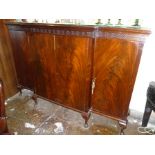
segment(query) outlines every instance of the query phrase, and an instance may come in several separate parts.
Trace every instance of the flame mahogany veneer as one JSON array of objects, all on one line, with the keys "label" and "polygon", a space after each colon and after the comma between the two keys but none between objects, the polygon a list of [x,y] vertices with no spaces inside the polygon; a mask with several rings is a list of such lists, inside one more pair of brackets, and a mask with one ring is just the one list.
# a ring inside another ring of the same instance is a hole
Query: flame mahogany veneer
[{"label": "flame mahogany veneer", "polygon": [[90,110],[97,113],[104,115],[119,121],[122,133],[127,123],[128,109],[140,60],[145,39],[151,32],[148,30],[133,28],[107,27],[95,26],[52,24],[24,23],[13,23],[7,23],[11,38],[15,64],[18,78],[18,84],[23,87],[31,89],[38,95],[61,105],[81,112],[86,124],[90,115]]}]

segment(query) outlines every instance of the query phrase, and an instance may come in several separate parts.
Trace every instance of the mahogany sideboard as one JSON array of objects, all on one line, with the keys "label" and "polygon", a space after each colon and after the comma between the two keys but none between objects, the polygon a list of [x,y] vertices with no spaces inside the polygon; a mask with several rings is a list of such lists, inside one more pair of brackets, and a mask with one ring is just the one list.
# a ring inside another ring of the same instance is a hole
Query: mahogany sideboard
[{"label": "mahogany sideboard", "polygon": [[10,34],[14,58],[18,81],[18,86],[20,86],[33,90],[35,94],[61,105],[72,109],[81,112],[87,127],[87,124],[91,111],[109,117],[118,121],[121,128],[121,134],[126,127],[129,105],[136,77],[144,43],[146,38],[151,32],[140,28],[128,28],[99,26],[77,25],[50,24],[28,23],[21,23],[13,22],[7,24]]}]

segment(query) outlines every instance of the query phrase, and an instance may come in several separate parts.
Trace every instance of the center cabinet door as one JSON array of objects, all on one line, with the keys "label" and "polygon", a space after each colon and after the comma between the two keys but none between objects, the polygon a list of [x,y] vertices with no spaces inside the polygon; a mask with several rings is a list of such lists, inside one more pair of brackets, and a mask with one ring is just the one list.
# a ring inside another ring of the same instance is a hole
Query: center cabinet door
[{"label": "center cabinet door", "polygon": [[97,38],[96,41],[94,56],[94,74],[95,86],[94,93],[92,98],[92,102],[93,110],[99,113],[101,113],[116,119],[126,119],[128,112],[128,108],[134,83],[137,67],[138,69],[139,60],[141,53],[139,49],[139,44],[136,43],[136,42],[124,39],[107,38]]},{"label": "center cabinet door", "polygon": [[90,95],[91,71],[91,61],[92,39],[86,37],[68,36],[63,36],[48,34],[38,33],[34,33],[31,37],[31,49],[36,52],[36,72],[35,89],[37,94],[41,96],[56,102],[64,106],[69,107],[73,109],[83,111],[87,111]]}]

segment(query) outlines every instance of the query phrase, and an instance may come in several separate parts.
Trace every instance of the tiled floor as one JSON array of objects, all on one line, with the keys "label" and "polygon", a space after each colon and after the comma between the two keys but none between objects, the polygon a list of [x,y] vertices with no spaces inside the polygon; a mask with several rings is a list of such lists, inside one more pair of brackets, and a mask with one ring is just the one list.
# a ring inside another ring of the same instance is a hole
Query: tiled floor
[{"label": "tiled floor", "polygon": [[[89,128],[84,128],[84,121],[80,113],[74,111],[60,106],[42,99],[38,98],[38,103],[35,108],[34,105],[34,101],[30,98],[31,94],[32,93],[26,90],[23,90],[23,93],[21,97],[18,93],[13,97],[7,100],[6,112],[8,117],[8,127],[10,132],[15,134],[24,135],[80,135],[118,135],[120,130],[117,121],[112,120],[107,118],[93,113],[89,121]],[[129,116],[128,120],[129,120],[127,129],[125,130],[125,134],[128,135],[135,135],[142,134],[137,131],[137,129],[141,124],[141,118]]]}]

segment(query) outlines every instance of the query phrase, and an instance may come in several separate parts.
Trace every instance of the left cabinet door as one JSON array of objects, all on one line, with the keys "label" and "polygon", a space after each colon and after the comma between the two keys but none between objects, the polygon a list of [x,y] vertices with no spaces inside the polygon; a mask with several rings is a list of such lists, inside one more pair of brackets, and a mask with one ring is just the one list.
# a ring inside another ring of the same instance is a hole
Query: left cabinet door
[{"label": "left cabinet door", "polygon": [[34,89],[37,95],[52,100],[54,100],[56,91],[55,86],[55,62],[54,43],[54,35],[46,33],[40,33],[42,32],[36,33],[35,32],[31,34],[30,39],[30,46],[32,53],[35,53],[35,73]]},{"label": "left cabinet door", "polygon": [[30,32],[20,31],[11,30],[10,32],[10,36],[12,45],[14,58],[16,71],[17,74],[18,84],[30,89],[34,89],[35,71],[35,53],[31,50],[29,45],[31,33]]}]

